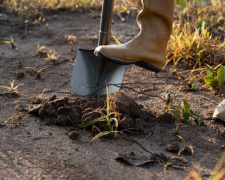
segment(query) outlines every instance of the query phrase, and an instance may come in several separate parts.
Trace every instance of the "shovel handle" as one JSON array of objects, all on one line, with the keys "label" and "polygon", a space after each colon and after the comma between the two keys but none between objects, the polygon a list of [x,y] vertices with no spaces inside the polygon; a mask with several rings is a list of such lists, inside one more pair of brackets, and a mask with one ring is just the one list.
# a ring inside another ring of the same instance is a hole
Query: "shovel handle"
[{"label": "shovel handle", "polygon": [[99,38],[98,45],[108,45],[110,40],[111,30],[111,25],[113,13],[114,0],[103,0],[102,11],[101,21],[100,23]]},{"label": "shovel handle", "polygon": [[[98,46],[103,45],[108,45],[110,41],[111,27],[112,18],[113,14],[113,10],[114,0],[103,0],[102,11],[99,34]],[[102,80],[104,70],[106,66],[107,62],[104,62],[106,61],[100,59],[99,63],[96,69],[96,84],[99,85]]]}]

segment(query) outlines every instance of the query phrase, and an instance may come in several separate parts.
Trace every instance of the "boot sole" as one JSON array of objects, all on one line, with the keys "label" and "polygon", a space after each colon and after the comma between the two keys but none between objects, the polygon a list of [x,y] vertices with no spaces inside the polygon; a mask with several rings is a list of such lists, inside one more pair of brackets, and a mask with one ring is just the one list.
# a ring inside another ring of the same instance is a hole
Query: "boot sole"
[{"label": "boot sole", "polygon": [[105,60],[116,64],[125,65],[129,65],[134,64],[145,69],[152,71],[157,73],[161,71],[161,69],[154,65],[147,63],[144,61],[129,62],[125,62],[109,58],[105,56],[101,53],[97,51],[94,51],[94,54],[100,58],[104,59]]},{"label": "boot sole", "polygon": [[216,122],[222,124],[224,127],[225,125],[225,121],[219,118],[217,118],[213,117],[212,119]]}]

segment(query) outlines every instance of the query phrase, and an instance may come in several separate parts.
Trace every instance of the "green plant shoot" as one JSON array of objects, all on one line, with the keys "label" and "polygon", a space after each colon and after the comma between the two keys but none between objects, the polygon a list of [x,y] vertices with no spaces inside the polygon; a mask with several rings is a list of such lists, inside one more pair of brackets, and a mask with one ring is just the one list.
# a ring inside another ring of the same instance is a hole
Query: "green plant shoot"
[{"label": "green plant shoot", "polygon": [[190,118],[191,117],[195,119],[193,120],[197,123],[196,124],[200,125],[200,119],[196,113],[192,110],[191,109],[189,101],[187,99],[183,99],[181,103],[181,111],[176,105],[172,105],[172,106],[170,110],[170,111],[172,114],[176,119],[176,120],[186,123]]},{"label": "green plant shoot", "polygon": [[191,88],[196,90],[197,89],[200,87],[200,82],[194,82],[191,86]]},{"label": "green plant shoot", "polygon": [[78,127],[83,128],[84,128],[93,124],[97,122],[107,122],[108,130],[109,131],[104,131],[97,134],[91,141],[93,141],[98,138],[109,134],[114,132],[116,137],[118,126],[118,119],[114,117],[119,116],[119,113],[115,112],[110,112],[109,94],[108,90],[108,86],[106,84],[106,94],[107,92],[106,99],[107,106],[106,109],[106,114],[105,114],[102,112],[97,112],[95,111],[85,114],[83,117],[91,113],[96,112],[94,113],[98,113],[102,116],[101,117],[88,121],[78,125]]},{"label": "green plant shoot", "polygon": [[213,90],[218,90],[218,88],[224,84],[225,80],[225,70],[224,66],[222,66],[217,70],[216,75],[211,71],[209,70],[207,70],[207,74],[204,80],[207,85]]},{"label": "green plant shoot", "polygon": [[182,146],[184,147],[180,149],[178,153],[178,155],[181,155],[183,152],[188,151],[191,153],[192,156],[194,153],[193,147],[192,146],[187,144],[187,143],[184,139],[184,138],[178,135],[177,136],[180,140],[181,138],[181,142],[182,141],[184,146]]},{"label": "green plant shoot", "polygon": [[172,105],[171,109],[170,110],[170,111],[173,115],[178,121],[182,121],[181,114],[179,109],[176,105]]},{"label": "green plant shoot", "polygon": [[189,120],[190,114],[191,113],[190,104],[187,99],[183,99],[181,104],[182,108],[183,121],[186,122]]}]

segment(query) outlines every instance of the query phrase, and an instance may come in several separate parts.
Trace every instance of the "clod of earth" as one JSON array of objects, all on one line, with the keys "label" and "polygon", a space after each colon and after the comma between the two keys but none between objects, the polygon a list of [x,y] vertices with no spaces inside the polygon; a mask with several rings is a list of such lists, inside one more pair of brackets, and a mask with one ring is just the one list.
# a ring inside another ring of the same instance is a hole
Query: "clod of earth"
[{"label": "clod of earth", "polygon": [[170,152],[178,153],[180,149],[180,147],[179,143],[175,142],[170,144],[169,143],[166,147],[166,149],[169,153]]},{"label": "clod of earth", "polygon": [[73,140],[77,140],[79,138],[80,134],[79,132],[74,130],[75,131],[71,131],[68,133],[68,137]]},{"label": "clod of earth", "polygon": [[69,126],[74,125],[80,123],[81,115],[82,117],[81,110],[77,105],[76,102],[69,102],[69,98],[67,97],[56,98],[56,96],[54,95],[50,97],[45,99],[39,98],[34,98],[32,101],[32,105],[28,108],[28,112],[32,114],[34,114],[41,118],[47,124],[53,124],[63,126]]}]

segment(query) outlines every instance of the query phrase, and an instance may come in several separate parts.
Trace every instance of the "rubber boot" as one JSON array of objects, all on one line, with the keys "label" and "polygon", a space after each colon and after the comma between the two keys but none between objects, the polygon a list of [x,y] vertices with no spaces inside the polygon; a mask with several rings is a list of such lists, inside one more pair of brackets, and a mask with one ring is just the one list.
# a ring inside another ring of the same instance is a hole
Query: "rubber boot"
[{"label": "rubber boot", "polygon": [[221,124],[225,126],[225,100],[223,100],[217,107],[214,112],[213,114],[213,118],[212,119],[216,121],[216,122]]},{"label": "rubber boot", "polygon": [[141,67],[155,72],[159,72],[165,63],[166,49],[168,41],[172,31],[173,15],[174,4],[174,0],[142,0],[143,8],[140,12],[137,17],[137,22],[140,28],[140,32],[135,38],[124,44],[118,45],[108,45],[100,46],[95,49],[95,55],[107,61],[119,64],[124,65],[134,64]]}]

